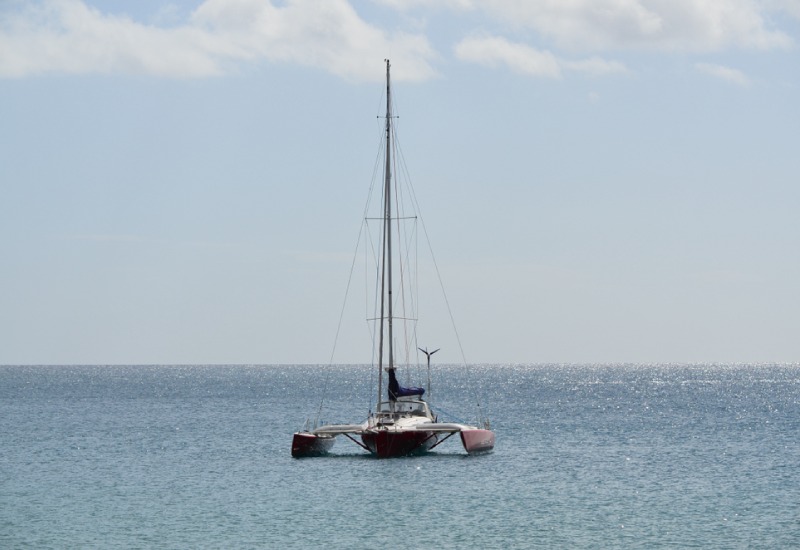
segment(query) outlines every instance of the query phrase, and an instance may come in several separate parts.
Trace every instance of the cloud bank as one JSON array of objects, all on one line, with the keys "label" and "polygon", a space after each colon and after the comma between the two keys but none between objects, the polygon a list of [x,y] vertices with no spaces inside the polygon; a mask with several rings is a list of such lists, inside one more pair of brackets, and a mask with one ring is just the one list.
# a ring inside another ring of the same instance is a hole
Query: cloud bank
[{"label": "cloud bank", "polygon": [[706,52],[734,48],[764,50],[790,47],[794,42],[789,35],[770,26],[772,13],[783,13],[796,17],[800,16],[800,1],[796,0],[544,0],[536,1],[514,0],[380,0],[381,2],[403,10],[437,7],[465,11],[481,12],[489,18],[503,23],[510,29],[534,31],[556,46],[570,50],[599,51],[627,49],[666,51]]},{"label": "cloud bank", "polygon": [[435,55],[425,36],[400,33],[391,34],[364,21],[346,0],[290,0],[280,7],[267,0],[206,0],[192,14],[188,21],[175,27],[162,28],[137,22],[126,16],[106,14],[88,6],[82,0],[46,0],[37,4],[11,3],[0,9],[0,76],[17,77],[53,73],[83,74],[94,73],[143,74],[174,77],[208,77],[233,72],[242,64],[259,61],[290,62],[323,69],[343,78],[357,80],[371,80],[382,76],[373,66],[389,51],[397,64],[396,79],[417,80],[431,78],[435,73],[429,62]]},{"label": "cloud bank", "polygon": [[565,70],[573,71],[595,76],[616,73],[623,73],[627,71],[626,67],[621,62],[609,61],[596,57],[574,61],[562,59],[548,51],[542,51],[520,43],[513,43],[502,37],[489,36],[466,39],[457,44],[454,51],[457,57],[464,61],[474,62],[488,67],[505,66],[517,73],[546,78],[561,78]]},{"label": "cloud bank", "polygon": [[424,80],[437,75],[432,63],[440,58],[425,33],[428,17],[441,14],[457,37],[452,48],[459,60],[491,66],[501,66],[519,73],[557,79],[567,71],[596,75],[619,73],[627,70],[621,63],[604,59],[611,52],[631,51],[707,53],[736,49],[762,51],[794,47],[794,39],[774,25],[782,16],[800,18],[800,0],[539,0],[372,0],[383,12],[413,14],[422,22],[413,32],[391,31],[365,19],[354,9],[352,0],[204,0],[190,16],[167,25],[145,24],[125,15],[105,13],[87,4],[87,0],[6,0],[0,4],[0,77],[15,78],[46,74],[141,74],[179,78],[208,77],[228,74],[261,62],[288,63],[318,68],[348,80],[377,80],[383,75],[374,70],[376,59],[391,56],[397,68],[394,76],[401,80]]}]

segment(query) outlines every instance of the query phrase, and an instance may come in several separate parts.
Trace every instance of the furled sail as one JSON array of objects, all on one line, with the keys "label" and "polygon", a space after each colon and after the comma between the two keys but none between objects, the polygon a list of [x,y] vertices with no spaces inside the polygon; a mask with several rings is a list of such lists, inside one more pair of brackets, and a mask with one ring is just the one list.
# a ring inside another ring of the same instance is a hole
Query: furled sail
[{"label": "furled sail", "polygon": [[388,394],[391,401],[395,401],[398,397],[415,396],[422,396],[425,390],[420,387],[404,387],[400,386],[395,375],[395,369],[387,369],[389,374]]}]

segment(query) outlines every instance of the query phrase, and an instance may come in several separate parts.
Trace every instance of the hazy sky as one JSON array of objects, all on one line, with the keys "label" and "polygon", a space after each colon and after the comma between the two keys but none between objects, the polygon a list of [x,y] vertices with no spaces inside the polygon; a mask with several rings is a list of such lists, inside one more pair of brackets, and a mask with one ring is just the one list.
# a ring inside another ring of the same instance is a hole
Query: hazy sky
[{"label": "hazy sky", "polygon": [[[800,362],[800,0],[349,0],[221,0],[164,2],[152,0],[0,0],[0,363],[326,363],[331,350],[379,138],[384,58],[391,57],[402,144],[469,362]],[[459,362],[452,341],[431,326],[420,342],[443,350],[437,360]],[[336,362],[369,362],[371,350],[343,344]]]}]

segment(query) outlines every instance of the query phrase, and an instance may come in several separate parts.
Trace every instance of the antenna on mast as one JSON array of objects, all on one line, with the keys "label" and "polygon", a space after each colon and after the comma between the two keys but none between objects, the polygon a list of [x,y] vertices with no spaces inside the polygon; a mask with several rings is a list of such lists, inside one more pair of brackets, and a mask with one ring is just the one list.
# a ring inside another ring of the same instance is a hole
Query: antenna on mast
[{"label": "antenna on mast", "polygon": [[428,400],[431,400],[431,381],[430,372],[431,374],[430,366],[431,356],[441,349],[439,348],[430,352],[425,348],[417,348],[427,356],[427,386]]}]

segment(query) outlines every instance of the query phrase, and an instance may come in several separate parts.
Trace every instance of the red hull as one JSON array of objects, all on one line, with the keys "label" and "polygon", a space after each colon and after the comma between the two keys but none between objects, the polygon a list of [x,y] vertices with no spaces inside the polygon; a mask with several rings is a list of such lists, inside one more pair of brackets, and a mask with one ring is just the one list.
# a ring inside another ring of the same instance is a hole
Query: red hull
[{"label": "red hull", "polygon": [[322,437],[309,433],[295,433],[293,437],[292,446],[292,457],[298,458],[307,457],[320,456],[326,454],[334,444],[335,440],[333,437]]},{"label": "red hull", "polygon": [[362,441],[369,450],[379,458],[391,458],[423,453],[435,444],[438,438],[435,433],[420,431],[398,431],[379,430],[362,434]]},{"label": "red hull", "polygon": [[495,441],[495,437],[493,431],[482,429],[472,429],[468,430],[462,430],[460,433],[463,445],[468,454],[489,451],[493,449]]}]

